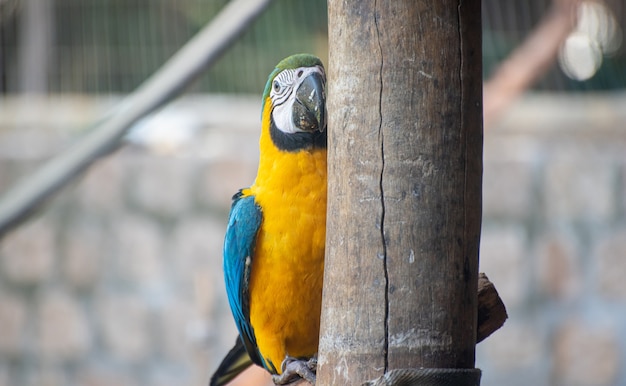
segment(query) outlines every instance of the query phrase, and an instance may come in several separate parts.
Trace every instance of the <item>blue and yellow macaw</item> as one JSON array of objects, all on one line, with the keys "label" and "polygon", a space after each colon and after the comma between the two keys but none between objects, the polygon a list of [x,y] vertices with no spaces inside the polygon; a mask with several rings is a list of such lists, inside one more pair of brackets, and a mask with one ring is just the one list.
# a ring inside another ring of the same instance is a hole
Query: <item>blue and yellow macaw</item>
[{"label": "blue and yellow macaw", "polygon": [[326,211],[327,169],[327,145],[325,94],[325,71],[318,57],[306,54],[297,54],[282,60],[270,75],[263,94],[262,123],[259,166],[255,181],[249,188],[241,189],[233,198],[225,240],[223,265],[228,299],[240,335],[236,345],[226,357],[211,380],[211,385],[224,385],[252,363],[263,367],[273,374],[276,383],[286,383],[293,379],[292,371],[309,380],[313,377],[318,342],[324,260]]}]

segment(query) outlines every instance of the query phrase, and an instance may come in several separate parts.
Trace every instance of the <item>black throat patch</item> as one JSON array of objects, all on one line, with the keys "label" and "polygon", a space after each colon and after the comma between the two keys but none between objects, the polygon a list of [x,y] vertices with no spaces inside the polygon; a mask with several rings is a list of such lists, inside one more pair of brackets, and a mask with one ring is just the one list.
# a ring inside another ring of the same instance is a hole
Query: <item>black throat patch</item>
[{"label": "black throat patch", "polygon": [[296,152],[300,150],[310,150],[316,148],[327,148],[327,131],[304,132],[300,132],[289,134],[283,132],[277,128],[270,113],[270,135],[273,142],[280,150],[292,152]]}]

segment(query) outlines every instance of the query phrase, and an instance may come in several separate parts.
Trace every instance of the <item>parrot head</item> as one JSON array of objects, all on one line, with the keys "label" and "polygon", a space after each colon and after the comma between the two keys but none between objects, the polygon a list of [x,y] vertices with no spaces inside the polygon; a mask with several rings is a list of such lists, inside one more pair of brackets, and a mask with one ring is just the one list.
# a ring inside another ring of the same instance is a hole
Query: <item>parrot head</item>
[{"label": "parrot head", "polygon": [[280,62],[270,75],[266,84],[263,96],[263,112],[269,107],[271,112],[264,118],[269,120],[270,134],[275,145],[282,150],[293,151],[318,147],[326,147],[326,106],[325,85],[326,79],[323,65],[319,58],[308,54],[296,54],[288,57]]}]

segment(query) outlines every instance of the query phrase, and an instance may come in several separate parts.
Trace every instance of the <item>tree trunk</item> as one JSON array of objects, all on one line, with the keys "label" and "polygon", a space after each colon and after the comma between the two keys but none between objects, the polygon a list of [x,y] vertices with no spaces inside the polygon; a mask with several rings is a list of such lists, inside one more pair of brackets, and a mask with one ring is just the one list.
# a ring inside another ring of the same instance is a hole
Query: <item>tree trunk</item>
[{"label": "tree trunk", "polygon": [[329,122],[329,178],[326,265],[319,351],[318,383],[322,385],[359,384],[395,368],[473,368],[475,359],[478,258],[481,218],[482,138],[482,82],[480,1],[374,0],[329,0],[329,81],[328,100]]}]

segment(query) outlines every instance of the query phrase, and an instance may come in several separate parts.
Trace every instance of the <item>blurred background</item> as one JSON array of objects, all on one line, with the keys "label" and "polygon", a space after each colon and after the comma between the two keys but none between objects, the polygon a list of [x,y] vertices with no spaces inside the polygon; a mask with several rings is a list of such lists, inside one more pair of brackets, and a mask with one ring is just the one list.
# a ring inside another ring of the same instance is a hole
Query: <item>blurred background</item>
[{"label": "blurred background", "polygon": [[[27,222],[0,240],[0,386],[204,385],[236,336],[222,285],[221,247],[231,194],[252,182],[256,172],[260,97],[267,75],[279,59],[296,52],[312,52],[327,61],[327,12],[325,0],[275,0],[259,19],[186,94],[136,126],[120,150],[96,163],[85,175],[68,186]],[[477,366],[483,370],[483,385],[626,385],[626,92],[626,49],[623,44],[626,9],[623,1],[530,0],[484,0],[483,7],[485,118],[484,210],[480,269],[495,283],[510,312],[506,325],[477,347]],[[76,141],[193,36],[222,8],[225,0],[0,0],[0,193]]]}]

